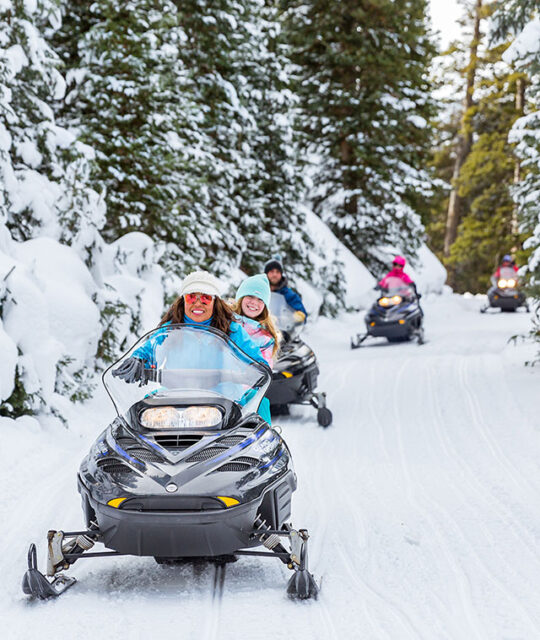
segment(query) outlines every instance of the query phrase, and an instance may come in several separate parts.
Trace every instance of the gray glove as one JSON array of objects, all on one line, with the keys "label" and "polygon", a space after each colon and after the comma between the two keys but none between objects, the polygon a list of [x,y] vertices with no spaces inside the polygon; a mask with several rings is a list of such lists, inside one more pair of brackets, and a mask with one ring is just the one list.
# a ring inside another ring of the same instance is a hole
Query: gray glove
[{"label": "gray glove", "polygon": [[135,357],[130,357],[123,362],[119,367],[112,371],[112,376],[119,377],[129,383],[139,382],[139,386],[146,385],[148,381],[145,375],[145,370],[144,361]]}]

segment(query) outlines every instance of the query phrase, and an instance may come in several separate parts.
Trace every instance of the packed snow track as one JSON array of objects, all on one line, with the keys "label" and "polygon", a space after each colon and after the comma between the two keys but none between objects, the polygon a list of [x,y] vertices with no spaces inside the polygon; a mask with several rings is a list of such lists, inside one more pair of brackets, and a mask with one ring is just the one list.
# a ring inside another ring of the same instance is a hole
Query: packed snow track
[{"label": "packed snow track", "polygon": [[310,529],[310,567],[323,589],[317,601],[293,602],[284,591],[290,572],[278,561],[244,557],[224,568],[205,563],[161,567],[151,558],[120,557],[79,560],[70,572],[79,582],[56,601],[29,602],[20,591],[29,542],[37,541],[39,566],[44,567],[46,531],[50,528],[72,530],[81,527],[82,519],[75,478],[81,458],[112,415],[101,393],[78,415],[70,416],[70,428],[40,427],[31,417],[19,421],[16,429],[2,425],[2,575],[0,607],[4,639],[73,639],[166,637],[212,639],[272,638],[295,639],[540,639],[540,370],[522,365],[534,355],[531,345],[508,343],[510,336],[528,331],[531,316],[525,313],[480,315],[482,301],[447,295],[425,300],[427,344],[387,344],[383,339],[370,339],[356,352],[349,349],[349,336],[363,330],[362,314],[350,314],[339,320],[321,320],[304,335],[317,354],[321,365],[320,388],[326,391],[335,422],[327,430],[318,427],[312,408],[293,407],[291,417],[278,419],[293,456],[300,486],[293,499],[293,525]]}]

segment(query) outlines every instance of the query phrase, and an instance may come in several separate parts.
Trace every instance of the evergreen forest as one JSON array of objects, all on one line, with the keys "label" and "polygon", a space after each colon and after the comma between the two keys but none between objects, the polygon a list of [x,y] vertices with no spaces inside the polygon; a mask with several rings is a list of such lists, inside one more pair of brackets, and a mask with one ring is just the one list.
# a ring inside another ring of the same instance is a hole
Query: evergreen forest
[{"label": "evergreen forest", "polygon": [[[174,296],[179,280],[193,269],[206,269],[225,279],[260,272],[266,260],[279,254],[290,278],[308,280],[324,297],[323,314],[334,315],[345,308],[341,255],[327,255],[310,229],[308,214],[320,218],[340,242],[378,278],[388,266],[388,247],[415,264],[420,246],[425,242],[446,266],[449,284],[458,292],[485,293],[491,275],[504,254],[511,254],[533,294],[540,300],[540,49],[529,44],[539,32],[539,0],[463,0],[463,39],[441,51],[430,20],[427,0],[182,0],[3,0],[0,4],[0,315],[0,340],[9,372],[2,379],[2,415],[13,417],[47,408],[61,417],[65,402],[89,397],[95,373],[112,362],[148,321],[145,310],[151,303],[160,311]],[[38,322],[32,336],[22,334],[24,303],[40,319],[49,303],[45,274],[65,283],[64,295],[81,298],[80,315],[71,319],[90,335],[82,348],[61,319]],[[73,272],[53,266],[68,250]],[[531,327],[531,335],[540,341],[538,324]],[[137,263],[129,257],[136,247]]]}]

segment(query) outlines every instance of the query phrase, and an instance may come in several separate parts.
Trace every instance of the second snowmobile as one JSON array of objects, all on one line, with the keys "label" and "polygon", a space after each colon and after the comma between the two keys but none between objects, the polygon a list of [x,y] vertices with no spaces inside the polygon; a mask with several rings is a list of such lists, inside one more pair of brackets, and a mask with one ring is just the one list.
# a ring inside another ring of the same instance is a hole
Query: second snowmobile
[{"label": "second snowmobile", "polygon": [[522,306],[529,312],[529,307],[524,292],[520,290],[519,281],[517,274],[513,267],[507,267],[505,266],[500,268],[500,276],[494,282],[487,294],[488,300],[486,305],[479,310],[484,313],[491,308],[499,309],[504,312],[513,312]]},{"label": "second snowmobile", "polygon": [[[49,530],[46,576],[37,569],[36,546],[31,544],[22,588],[27,595],[43,599],[59,595],[76,581],[64,573],[73,563],[84,558],[111,555],[151,556],[161,565],[202,559],[222,565],[242,554],[278,558],[294,572],[286,589],[292,598],[317,597],[318,588],[307,566],[307,531],[290,526],[291,498],[297,483],[289,450],[278,432],[255,413],[272,377],[268,367],[251,359],[218,330],[184,325],[169,325],[149,333],[102,376],[118,416],[97,439],[80,466],[78,482],[86,528],[78,531]],[[130,384],[114,375],[142,344],[151,345],[153,356],[140,375],[138,384]],[[109,551],[90,551],[99,542]]]},{"label": "second snowmobile", "polygon": [[404,283],[401,278],[387,278],[387,287],[381,290],[381,294],[365,316],[366,332],[351,338],[351,349],[359,348],[368,337],[384,337],[389,342],[401,342],[416,339],[419,345],[424,343],[423,312],[419,303],[419,295],[411,285]]},{"label": "second snowmobile", "polygon": [[318,363],[314,351],[299,337],[304,323],[295,322],[293,311],[286,303],[284,298],[281,294],[272,293],[270,308],[282,333],[283,339],[279,356],[273,367],[272,382],[265,394],[269,401],[272,415],[289,415],[289,405],[294,404],[310,405],[317,409],[317,422],[323,427],[327,427],[332,423],[333,415],[326,405],[326,393],[317,391],[317,381],[319,373]]}]

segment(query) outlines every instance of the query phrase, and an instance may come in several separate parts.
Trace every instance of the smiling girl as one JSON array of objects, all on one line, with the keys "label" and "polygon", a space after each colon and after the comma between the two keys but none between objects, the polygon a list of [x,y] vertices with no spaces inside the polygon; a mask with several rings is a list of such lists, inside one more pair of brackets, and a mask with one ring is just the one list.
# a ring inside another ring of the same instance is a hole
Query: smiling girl
[{"label": "smiling girl", "polygon": [[260,349],[261,354],[271,368],[273,364],[273,358],[279,349],[280,335],[275,326],[268,308],[271,293],[268,279],[265,274],[258,274],[243,281],[237,291],[235,300],[231,305],[232,311],[236,314],[235,318],[243,327]]}]

